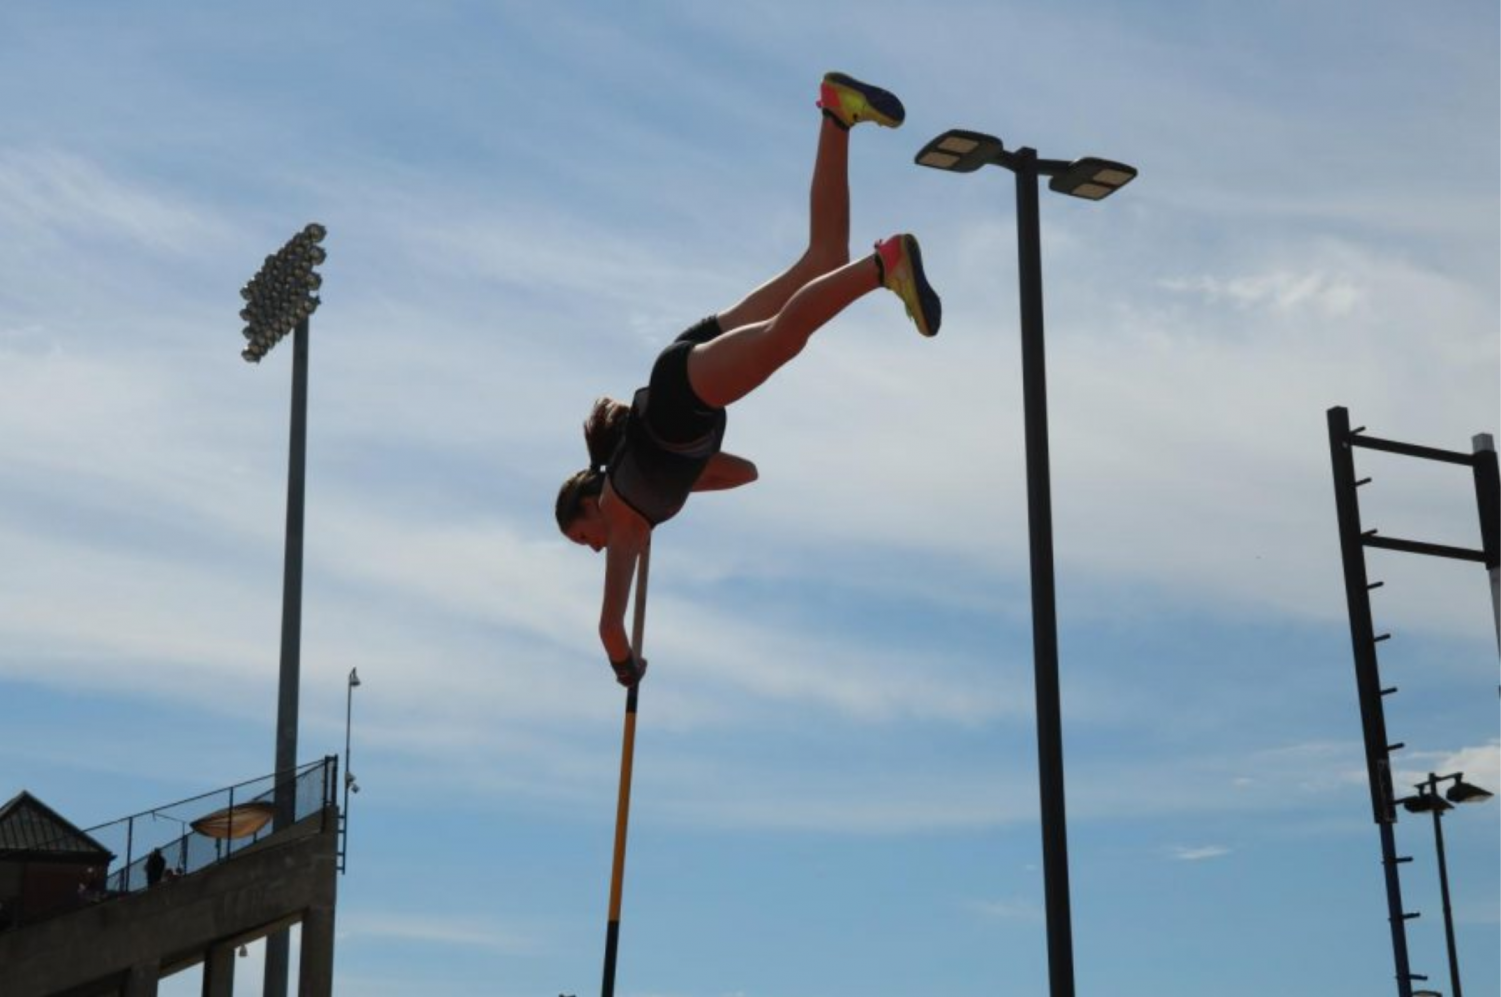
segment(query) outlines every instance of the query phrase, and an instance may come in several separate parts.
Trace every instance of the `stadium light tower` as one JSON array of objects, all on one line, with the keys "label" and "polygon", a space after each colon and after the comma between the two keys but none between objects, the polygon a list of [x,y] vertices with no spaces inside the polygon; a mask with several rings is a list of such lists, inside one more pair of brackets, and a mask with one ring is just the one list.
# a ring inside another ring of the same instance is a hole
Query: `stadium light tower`
[{"label": "stadium light tower", "polygon": [[[276,785],[274,830],[282,830],[294,823],[300,671],[300,645],[303,560],[309,319],[322,302],[315,292],[321,287],[322,277],[313,269],[327,260],[321,244],[327,233],[323,225],[311,223],[265,260],[264,265],[240,292],[245,304],[239,315],[245,321],[243,359],[257,365],[289,332],[294,333],[291,418],[280,665],[275,758]],[[264,997],[286,997],[289,960],[289,935],[284,928],[267,937]]]},{"label": "stadium light tower", "polygon": [[915,157],[919,165],[950,172],[971,173],[986,165],[1000,166],[1015,173],[1019,251],[1021,334],[1032,596],[1035,685],[1039,747],[1039,767],[1050,985],[1051,997],[1074,997],[1074,986],[1057,645],[1046,390],[1038,183],[1040,176],[1050,177],[1050,190],[1088,200],[1103,200],[1137,176],[1135,167],[1090,156],[1073,162],[1041,159],[1029,146],[1008,152],[1000,139],[984,133],[955,129],[933,138]]}]

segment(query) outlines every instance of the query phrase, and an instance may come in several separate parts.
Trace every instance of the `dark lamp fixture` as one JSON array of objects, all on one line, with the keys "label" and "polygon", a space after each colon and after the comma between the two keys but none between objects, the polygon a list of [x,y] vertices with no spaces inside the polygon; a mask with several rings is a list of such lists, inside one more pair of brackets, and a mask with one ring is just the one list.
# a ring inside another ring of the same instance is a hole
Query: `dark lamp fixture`
[{"label": "dark lamp fixture", "polygon": [[[1030,150],[1008,152],[999,138],[987,134],[954,128],[931,140],[917,155],[916,162],[921,165],[950,172],[974,172],[987,163],[1016,170],[1024,160],[1018,157],[1031,154]],[[1102,200],[1134,179],[1139,171],[1129,165],[1096,157],[1085,157],[1071,162],[1056,160],[1035,160],[1037,175],[1049,177],[1049,190],[1093,201]]]},{"label": "dark lamp fixture", "polygon": [[1491,798],[1493,794],[1479,787],[1458,780],[1455,785],[1448,789],[1445,794],[1448,800],[1454,803],[1479,803]]},{"label": "dark lamp fixture", "polygon": [[322,287],[322,278],[312,268],[327,261],[327,252],[318,244],[327,236],[325,226],[313,222],[296,234],[276,253],[266,257],[262,267],[240,292],[246,303],[239,316],[249,324],[244,336],[250,342],[240,355],[248,362],[257,363],[283,338],[311,316],[322,303],[314,293]]},{"label": "dark lamp fixture", "polygon": [[930,141],[919,153],[915,161],[920,165],[953,172],[973,172],[985,164],[997,162],[1004,153],[1003,142],[998,138],[982,133],[958,129],[953,129]]},{"label": "dark lamp fixture", "polygon": [[1050,179],[1049,188],[1054,191],[1090,200],[1101,200],[1127,184],[1137,176],[1137,170],[1129,165],[1093,157],[1087,157],[1073,162],[1067,168]]},{"label": "dark lamp fixture", "polygon": [[1437,811],[1441,813],[1453,809],[1452,805],[1440,797],[1430,793],[1420,793],[1419,795],[1407,798],[1401,801],[1403,807],[1410,813],[1429,813]]}]

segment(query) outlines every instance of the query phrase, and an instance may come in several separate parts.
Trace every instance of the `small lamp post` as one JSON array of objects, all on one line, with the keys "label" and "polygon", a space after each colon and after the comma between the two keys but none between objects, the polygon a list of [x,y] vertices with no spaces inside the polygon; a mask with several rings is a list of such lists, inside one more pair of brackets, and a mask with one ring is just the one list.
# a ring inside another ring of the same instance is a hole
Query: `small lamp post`
[{"label": "small lamp post", "polygon": [[[322,277],[312,269],[327,259],[321,244],[327,233],[323,226],[313,222],[286,242],[239,292],[245,304],[239,315],[245,321],[243,359],[256,365],[290,332],[295,332],[282,620],[275,768],[276,831],[290,826],[295,820],[295,777],[297,746],[306,448],[307,384],[309,320],[321,303],[315,293],[322,285]],[[267,936],[264,997],[286,997],[289,960],[289,937],[285,928]]]},{"label": "small lamp post", "polygon": [[[1416,786],[1419,794],[1402,800],[1402,806],[1410,813],[1432,813],[1440,882],[1451,989],[1451,997],[1462,997],[1461,986],[1450,898],[1441,816],[1457,803],[1482,803],[1494,794],[1462,781],[1462,773],[1440,776],[1430,773],[1428,780]],[[1438,794],[1438,785],[1446,780],[1454,783],[1441,798]]]},{"label": "small lamp post", "polygon": [[1039,159],[1035,150],[1027,147],[1008,152],[999,137],[955,128],[930,141],[916,156],[917,165],[963,174],[991,164],[1011,170],[1016,178],[1020,284],[1021,332],[1033,615],[1034,664],[1038,722],[1040,785],[1051,997],[1074,997],[1060,698],[1059,693],[1047,417],[1038,182],[1045,175],[1052,191],[1094,201],[1107,197],[1137,176],[1135,167],[1094,157],[1071,161]]},{"label": "small lamp post", "polygon": [[347,867],[348,815],[350,794],[359,792],[358,784],[350,766],[352,718],[352,698],[354,689],[362,684],[355,668],[351,668],[347,683],[346,720],[346,743],[343,787],[344,791],[343,804],[340,816],[343,835],[339,856],[339,872],[344,873]]}]

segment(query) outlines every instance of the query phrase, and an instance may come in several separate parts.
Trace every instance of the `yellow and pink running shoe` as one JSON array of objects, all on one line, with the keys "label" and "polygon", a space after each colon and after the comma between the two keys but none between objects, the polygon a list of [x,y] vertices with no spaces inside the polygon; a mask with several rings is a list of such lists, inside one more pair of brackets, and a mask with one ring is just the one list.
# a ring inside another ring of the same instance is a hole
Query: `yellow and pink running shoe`
[{"label": "yellow and pink running shoe", "polygon": [[842,73],[830,72],[822,80],[818,104],[824,114],[846,130],[862,121],[872,121],[884,127],[898,128],[904,121],[905,111],[901,101],[893,94],[883,89],[862,82]]},{"label": "yellow and pink running shoe", "polygon": [[927,280],[923,268],[918,240],[910,234],[898,234],[876,244],[876,259],[882,285],[896,293],[904,302],[907,312],[923,336],[930,337],[937,335],[941,322],[941,300]]}]

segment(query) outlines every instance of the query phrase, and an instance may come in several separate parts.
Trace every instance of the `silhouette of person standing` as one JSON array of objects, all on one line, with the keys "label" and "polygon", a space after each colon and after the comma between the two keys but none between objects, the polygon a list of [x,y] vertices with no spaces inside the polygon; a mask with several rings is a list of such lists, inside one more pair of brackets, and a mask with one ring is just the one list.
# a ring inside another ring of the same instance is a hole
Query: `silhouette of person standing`
[{"label": "silhouette of person standing", "polygon": [[145,867],[147,886],[152,887],[156,885],[162,880],[167,864],[160,848],[155,848],[146,861]]}]

